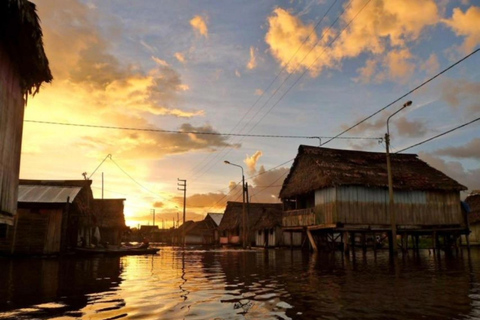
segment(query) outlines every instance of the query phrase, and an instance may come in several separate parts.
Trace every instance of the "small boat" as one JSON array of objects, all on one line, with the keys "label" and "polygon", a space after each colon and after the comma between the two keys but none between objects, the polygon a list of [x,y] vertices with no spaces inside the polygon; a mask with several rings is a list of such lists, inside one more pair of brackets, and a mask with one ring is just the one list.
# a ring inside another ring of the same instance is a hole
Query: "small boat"
[{"label": "small boat", "polygon": [[99,248],[101,247],[93,248],[83,248],[81,247],[75,248],[75,251],[80,254],[88,254],[88,255],[92,254],[113,255],[138,255],[155,254],[161,249],[153,248],[148,248],[136,246],[132,247],[122,246],[120,247],[115,247]]}]

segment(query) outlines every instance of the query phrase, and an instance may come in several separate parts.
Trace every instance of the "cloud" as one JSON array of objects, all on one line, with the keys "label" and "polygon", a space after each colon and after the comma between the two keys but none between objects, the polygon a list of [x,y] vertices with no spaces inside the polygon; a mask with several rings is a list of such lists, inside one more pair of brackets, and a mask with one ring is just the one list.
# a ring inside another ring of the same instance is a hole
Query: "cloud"
[{"label": "cloud", "polygon": [[265,92],[261,89],[257,89],[259,88],[255,89],[255,90],[254,94],[259,96],[263,94]]},{"label": "cloud", "polygon": [[263,154],[261,151],[256,151],[250,158],[247,154],[247,156],[244,162],[247,166],[250,176],[251,175],[256,173],[256,165],[258,161]]},{"label": "cloud", "polygon": [[247,64],[247,69],[252,70],[256,68],[257,66],[256,58],[255,53],[255,49],[252,45],[250,48],[250,59],[248,63]]},{"label": "cloud", "polygon": [[204,38],[208,38],[208,29],[206,21],[206,19],[198,15],[196,16],[190,20],[190,24],[194,30],[194,31],[200,35],[206,37]]},{"label": "cloud", "polygon": [[462,36],[466,38],[462,46],[463,51],[468,53],[474,49],[480,42],[480,7],[471,6],[468,10],[464,12],[459,8],[453,8],[453,14],[451,19],[444,19],[443,22],[449,26],[455,32],[457,36]]},{"label": "cloud", "polygon": [[456,161],[446,161],[429,153],[419,152],[419,158],[426,162],[431,166],[441,171],[447,175],[461,184],[466,186],[470,190],[480,189],[480,168],[476,169],[465,169],[461,163]]},{"label": "cloud", "polygon": [[249,189],[249,194],[252,198],[252,202],[271,203],[276,203],[280,201],[278,197],[284,180],[291,169],[283,167],[267,171],[261,166],[256,177],[253,180],[253,186]]},{"label": "cloud", "polygon": [[162,208],[164,207],[164,203],[160,201],[155,202],[153,204],[153,208]]},{"label": "cloud", "polygon": [[[440,19],[437,4],[432,0],[419,1],[413,0],[383,0],[373,1],[366,6],[361,13],[357,15],[366,3],[362,0],[353,0],[345,9],[345,13],[341,18],[343,26],[351,21],[349,27],[339,35],[340,30],[333,29],[329,30],[316,31],[313,24],[304,24],[299,17],[282,8],[276,8],[268,19],[268,29],[265,40],[273,57],[290,73],[299,72],[309,68],[311,76],[318,76],[324,68],[340,68],[344,59],[357,57],[363,53],[371,54],[378,60],[382,61],[382,65],[390,79],[396,81],[405,81],[409,76],[413,68],[411,61],[412,57],[407,48],[407,44],[417,40],[425,27],[438,23]],[[365,66],[359,70],[361,74],[360,80],[365,80],[373,79],[373,73],[376,67],[372,58]],[[338,39],[330,46],[328,45],[338,34]]]},{"label": "cloud", "polygon": [[401,117],[397,119],[396,118],[395,123],[396,127],[398,131],[398,134],[402,136],[413,137],[419,137],[423,136],[427,133],[427,129],[424,122],[420,121],[410,121],[405,117]]},{"label": "cloud", "polygon": [[238,76],[240,78],[241,77],[241,73],[237,70],[235,70],[235,74],[237,78]]},{"label": "cloud", "polygon": [[437,55],[434,53],[432,53],[429,57],[421,66],[421,70],[425,70],[428,75],[433,75],[437,73],[440,69],[440,65],[439,64]]},{"label": "cloud", "polygon": [[[224,208],[228,199],[226,194],[222,193],[207,193],[205,194],[195,194],[187,197],[187,203],[188,207],[195,208],[206,208],[204,209],[213,208]],[[183,197],[176,197],[172,199],[172,200],[179,205],[183,205]]]},{"label": "cloud", "polygon": [[185,63],[186,61],[184,54],[179,52],[176,52],[174,55],[177,60],[182,63]]},{"label": "cloud", "polygon": [[469,159],[480,160],[480,138],[474,138],[468,143],[462,146],[456,147],[451,147],[443,148],[439,149],[434,152],[435,155],[446,156],[461,159]]},{"label": "cloud", "polygon": [[465,79],[447,79],[442,82],[440,91],[443,99],[448,102],[450,106],[454,107],[458,107],[465,99],[476,99],[480,98],[480,82],[471,82]]}]

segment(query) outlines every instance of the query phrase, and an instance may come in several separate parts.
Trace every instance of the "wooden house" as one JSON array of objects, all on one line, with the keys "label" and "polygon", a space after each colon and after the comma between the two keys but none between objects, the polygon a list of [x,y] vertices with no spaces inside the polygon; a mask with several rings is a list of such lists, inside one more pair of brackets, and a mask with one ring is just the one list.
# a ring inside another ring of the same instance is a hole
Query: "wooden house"
[{"label": "wooden house", "polygon": [[[189,224],[186,228],[185,233],[185,241],[187,245],[212,245],[218,243],[219,239],[218,234],[218,227],[223,217],[223,214],[208,213],[203,220],[194,222]],[[180,229],[180,233],[182,233],[184,229]]]},{"label": "wooden house", "polygon": [[[227,202],[227,204],[222,221],[221,222],[218,229],[220,233],[220,244],[230,244],[234,245],[241,244],[241,238],[243,227],[243,202]],[[250,246],[256,244],[256,235],[258,230],[255,229],[264,214],[268,214],[282,209],[281,204],[265,203],[249,203],[247,206],[247,212],[246,216],[247,224],[247,245]]]},{"label": "wooden house", "polygon": [[259,247],[275,247],[280,246],[284,244],[282,225],[282,214],[283,216],[282,204],[275,204],[273,205],[264,207],[260,218],[257,223],[253,227],[255,234],[255,245]]},{"label": "wooden house", "polygon": [[[322,148],[301,145],[290,171],[283,184],[280,194],[284,207],[283,223],[284,231],[295,232],[302,230],[308,235],[310,242],[315,250],[315,243],[322,239],[332,243],[335,233],[355,238],[354,232],[359,232],[363,236],[368,232],[388,233],[391,229],[391,217],[388,212],[389,199],[387,170],[385,153],[380,153]],[[402,235],[438,234],[443,232],[458,235],[466,230],[465,218],[461,211],[459,191],[467,189],[444,174],[428,165],[413,154],[393,154],[391,158],[394,195],[394,208],[396,215],[397,234]]]},{"label": "wooden house", "polygon": [[24,0],[2,0],[0,4],[0,241],[6,238],[7,225],[13,225],[14,216],[16,211],[22,137],[24,110],[27,95],[36,93],[43,82],[50,82],[52,78],[47,59],[43,48],[42,33],[34,4]]},{"label": "wooden house", "polygon": [[212,222],[213,230],[213,234],[214,241],[215,243],[219,243],[219,239],[220,239],[219,235],[218,228],[223,218],[223,213],[207,213],[205,220],[209,220]]},{"label": "wooden house", "polygon": [[93,208],[93,197],[91,189],[91,180],[48,181],[34,180],[20,180],[18,202],[18,208],[14,224],[5,240],[0,242],[0,250],[4,253],[25,255],[36,254],[54,254],[64,252],[79,245],[83,241],[85,245],[89,244],[92,238],[95,224],[95,220]]},{"label": "wooden house", "polygon": [[467,203],[470,210],[468,214],[468,219],[470,231],[471,233],[468,235],[470,243],[476,245],[480,245],[480,191],[476,190],[465,199],[465,203]]},{"label": "wooden house", "polygon": [[101,239],[102,242],[106,242],[110,244],[117,245],[121,243],[121,239],[123,234],[126,230],[124,211],[124,201],[127,199],[94,199],[94,203],[96,214],[96,224],[99,228]]}]

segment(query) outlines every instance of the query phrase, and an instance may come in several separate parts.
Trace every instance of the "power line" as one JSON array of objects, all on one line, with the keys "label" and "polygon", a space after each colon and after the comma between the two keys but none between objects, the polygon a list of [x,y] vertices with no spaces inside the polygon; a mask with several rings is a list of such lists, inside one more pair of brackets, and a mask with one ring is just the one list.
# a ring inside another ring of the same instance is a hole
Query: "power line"
[{"label": "power line", "polygon": [[459,64],[473,55],[480,51],[480,48],[477,49],[448,67],[429,79],[408,92],[379,110],[348,128],[322,144],[324,145],[333,140],[336,139],[345,133],[356,127],[371,118],[404,98],[422,87]]},{"label": "power line", "polygon": [[112,157],[110,157],[110,159],[123,173],[139,186],[146,191],[163,200],[164,200],[163,197],[160,196],[154,192],[142,185],[123,169],[114,161]]},{"label": "power line", "polygon": [[[293,54],[288,61],[276,75],[267,87],[263,90],[261,94],[254,103],[231,130],[230,132],[231,134],[253,109],[257,104],[265,95],[265,93],[269,90],[279,77],[286,69],[290,64],[292,60],[297,54],[301,48],[310,38],[311,36],[337,2],[337,0],[335,0],[327,10],[320,20],[317,23],[312,30],[304,40]],[[201,167],[202,169],[207,167],[209,163],[217,159],[221,155],[217,154],[213,159],[209,161],[204,165],[203,163],[210,158],[212,154],[206,157],[191,169],[192,173],[196,168]],[[249,122],[239,131],[240,133]],[[258,112],[251,118],[253,119],[258,113]],[[220,152],[224,151],[226,147],[223,148]],[[212,167],[210,166],[206,171],[207,171]],[[290,75],[286,78],[288,79]],[[228,154],[227,152],[224,156]]]},{"label": "power line", "polygon": [[480,120],[480,117],[473,120],[458,126],[454,128],[444,132],[432,137],[415,144],[406,148],[400,150],[394,153],[399,153],[407,150],[425,143],[433,140],[437,138],[452,132],[457,130],[461,128],[471,124],[475,122]]},{"label": "power line", "polygon": [[[145,128],[123,127],[116,126],[98,125],[83,124],[73,123],[68,123],[48,121],[32,120],[24,120],[25,122],[45,124],[58,125],[69,126],[86,127],[93,128],[110,129],[121,130],[138,131],[151,132],[162,133],[185,134],[210,135],[225,136],[239,136],[246,137],[269,138],[278,138],[301,139],[327,139],[332,137],[324,136],[312,136],[290,135],[249,134],[230,133],[208,132],[191,131],[169,130],[157,129]],[[362,140],[360,139],[374,140],[383,139],[378,137],[342,137],[345,139]],[[92,174],[93,175],[103,162],[111,155],[107,155],[107,156]]]}]

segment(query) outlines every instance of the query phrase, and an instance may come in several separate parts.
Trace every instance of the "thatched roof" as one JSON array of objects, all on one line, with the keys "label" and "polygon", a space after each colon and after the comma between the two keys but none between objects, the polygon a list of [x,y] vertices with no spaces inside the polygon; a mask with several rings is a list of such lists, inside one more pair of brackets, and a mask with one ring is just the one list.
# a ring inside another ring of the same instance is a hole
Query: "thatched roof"
[{"label": "thatched roof", "polygon": [[[280,192],[280,198],[286,198],[311,192],[318,189],[347,185],[351,186],[355,185],[376,188],[388,188],[387,168],[385,153],[380,153],[333,149],[300,145],[298,153]],[[419,190],[454,191],[467,190],[464,186],[422,161],[414,154],[391,154],[393,188],[400,190]]]},{"label": "thatched roof", "polygon": [[[254,230],[260,222],[267,223],[267,221],[273,220],[277,221],[275,219],[265,218],[265,220],[262,220],[264,215],[270,216],[270,215],[275,217],[282,213],[283,204],[261,203],[250,203],[247,218],[247,224],[249,229]],[[227,202],[227,204],[222,221],[221,222],[219,228],[220,231],[234,229],[242,225],[243,202]]]},{"label": "thatched roof", "polygon": [[97,215],[96,214],[98,227],[111,228],[125,228],[124,203],[125,199],[94,199],[94,204]]},{"label": "thatched roof", "polygon": [[480,192],[475,192],[477,193],[473,193],[466,198],[465,201],[468,205],[470,209],[469,216],[468,215],[469,223],[479,223],[480,221]]},{"label": "thatched roof", "polygon": [[52,75],[49,67],[49,63],[44,50],[42,37],[43,37],[35,5],[27,0],[4,0],[0,2],[0,45],[6,52],[18,71],[20,76],[22,89],[25,94],[35,94],[39,90],[41,83],[52,81]]}]

